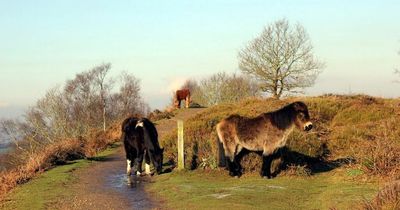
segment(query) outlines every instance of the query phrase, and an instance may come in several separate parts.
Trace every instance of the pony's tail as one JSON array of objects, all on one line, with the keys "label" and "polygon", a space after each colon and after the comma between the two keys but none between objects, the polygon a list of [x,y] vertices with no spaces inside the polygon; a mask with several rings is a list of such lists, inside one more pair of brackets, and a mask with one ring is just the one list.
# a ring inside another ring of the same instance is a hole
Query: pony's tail
[{"label": "pony's tail", "polygon": [[216,129],[217,130],[218,138],[217,137],[216,141],[218,148],[218,160],[217,158],[218,163],[218,167],[225,167],[226,165],[226,159],[224,150],[222,140],[223,142],[222,134],[219,127],[220,124],[217,124]]}]

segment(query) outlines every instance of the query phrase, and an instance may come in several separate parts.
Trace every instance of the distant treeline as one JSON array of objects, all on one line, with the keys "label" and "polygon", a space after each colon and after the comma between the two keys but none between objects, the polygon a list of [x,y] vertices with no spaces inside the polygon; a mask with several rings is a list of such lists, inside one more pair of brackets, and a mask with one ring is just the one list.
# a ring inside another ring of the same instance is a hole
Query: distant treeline
[{"label": "distant treeline", "polygon": [[[110,77],[111,63],[104,63],[81,73],[76,74],[74,78],[66,81],[64,85],[59,85],[47,91],[44,97],[40,98],[35,105],[31,107],[26,111],[21,119],[0,120],[0,130],[2,141],[11,141],[15,147],[15,154],[10,155],[10,162],[16,166],[23,164],[25,160],[40,152],[49,145],[56,144],[68,140],[76,139],[80,141],[82,146],[88,148],[92,147],[91,153],[98,151],[99,147],[105,146],[97,141],[98,137],[89,138],[89,136],[99,131],[105,132],[108,127],[114,123],[119,121],[129,115],[145,115],[149,111],[149,107],[143,100],[141,94],[140,80],[130,73],[124,72],[116,77]],[[89,144],[89,139],[95,139]]]}]

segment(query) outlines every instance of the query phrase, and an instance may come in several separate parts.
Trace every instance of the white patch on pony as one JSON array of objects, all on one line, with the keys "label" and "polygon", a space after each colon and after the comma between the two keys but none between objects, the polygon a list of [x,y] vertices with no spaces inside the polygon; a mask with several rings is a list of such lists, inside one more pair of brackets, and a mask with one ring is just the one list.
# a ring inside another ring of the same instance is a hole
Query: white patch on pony
[{"label": "white patch on pony", "polygon": [[141,174],[141,172],[137,171],[136,174],[138,176],[142,175]]},{"label": "white patch on pony", "polygon": [[304,124],[304,129],[313,124],[310,122],[308,122]]},{"label": "white patch on pony", "polygon": [[150,169],[150,165],[146,163],[145,166],[145,172],[148,176],[151,172]]},{"label": "white patch on pony", "polygon": [[284,147],[286,144],[288,137],[292,132],[293,131],[295,126],[293,124],[289,129],[285,131],[283,136],[281,140],[278,142],[277,147],[278,148]]},{"label": "white patch on pony", "polygon": [[138,127],[144,127],[143,121],[138,121],[135,127],[137,128]]},{"label": "white patch on pony", "polygon": [[127,175],[131,175],[131,160],[127,159]]}]

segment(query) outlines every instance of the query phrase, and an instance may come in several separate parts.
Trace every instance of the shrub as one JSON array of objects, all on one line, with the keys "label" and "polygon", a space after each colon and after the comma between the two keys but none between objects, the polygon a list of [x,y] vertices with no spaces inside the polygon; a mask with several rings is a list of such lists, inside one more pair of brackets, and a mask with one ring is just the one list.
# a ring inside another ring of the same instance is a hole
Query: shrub
[{"label": "shrub", "polygon": [[158,121],[164,119],[170,119],[176,115],[172,112],[174,111],[167,111],[169,110],[163,111],[161,111],[157,109],[155,110],[148,115],[148,118],[152,121]]}]

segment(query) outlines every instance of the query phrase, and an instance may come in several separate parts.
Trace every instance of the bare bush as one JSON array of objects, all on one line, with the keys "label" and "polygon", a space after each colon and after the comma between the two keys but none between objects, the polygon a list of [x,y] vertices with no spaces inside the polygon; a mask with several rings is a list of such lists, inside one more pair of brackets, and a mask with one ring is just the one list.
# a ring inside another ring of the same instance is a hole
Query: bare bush
[{"label": "bare bush", "polygon": [[202,105],[206,106],[210,106],[215,105],[221,103],[232,102],[236,102],[246,98],[259,95],[258,86],[256,82],[248,77],[242,75],[232,74],[230,75],[224,72],[222,72],[213,75],[200,81],[197,88],[194,89],[192,96],[192,100]]},{"label": "bare bush", "polygon": [[141,90],[140,85],[140,80],[133,75],[128,74],[127,72],[123,72],[120,77],[120,85],[119,92],[115,93],[111,96],[111,100],[110,104],[113,108],[110,108],[111,114],[114,118],[118,119],[119,118],[123,118],[132,115],[138,114],[145,115],[149,112],[149,108],[147,104],[143,102],[140,90]]}]

